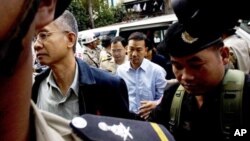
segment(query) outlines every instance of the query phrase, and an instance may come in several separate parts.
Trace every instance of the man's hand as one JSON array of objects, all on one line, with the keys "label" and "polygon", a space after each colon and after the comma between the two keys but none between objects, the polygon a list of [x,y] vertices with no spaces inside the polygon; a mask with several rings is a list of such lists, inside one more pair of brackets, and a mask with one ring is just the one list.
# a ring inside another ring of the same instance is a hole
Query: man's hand
[{"label": "man's hand", "polygon": [[141,102],[141,106],[139,108],[139,113],[140,117],[146,120],[148,119],[150,113],[159,103],[159,101],[141,101],[140,104]]}]

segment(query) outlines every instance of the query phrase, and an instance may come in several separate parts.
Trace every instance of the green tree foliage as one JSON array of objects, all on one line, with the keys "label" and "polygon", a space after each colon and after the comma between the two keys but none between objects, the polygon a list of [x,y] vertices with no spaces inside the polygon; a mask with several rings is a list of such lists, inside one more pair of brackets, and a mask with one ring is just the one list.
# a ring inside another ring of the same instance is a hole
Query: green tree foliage
[{"label": "green tree foliage", "polygon": [[[95,27],[99,27],[108,25],[113,24],[119,22],[121,22],[123,17],[124,17],[121,6],[113,7],[109,7],[105,0],[93,0],[92,3],[93,5],[92,10],[93,8],[93,13],[94,23]],[[68,9],[70,11],[75,15],[77,22],[78,20],[79,31],[84,30],[85,30],[91,27],[90,18],[88,11],[88,7],[87,0],[73,0],[70,5]]]},{"label": "green tree foliage", "polygon": [[87,24],[85,23],[88,23],[88,16],[85,8],[81,0],[73,0],[68,8],[69,11],[73,13],[76,18],[76,19],[78,23],[78,25],[79,31],[87,29]]},{"label": "green tree foliage", "polygon": [[99,8],[96,14],[97,14],[97,18],[95,20],[95,26],[98,27],[104,26],[112,24],[119,22],[121,22],[122,18],[123,14],[122,16],[121,8],[117,7],[110,7],[105,3],[99,3]]}]

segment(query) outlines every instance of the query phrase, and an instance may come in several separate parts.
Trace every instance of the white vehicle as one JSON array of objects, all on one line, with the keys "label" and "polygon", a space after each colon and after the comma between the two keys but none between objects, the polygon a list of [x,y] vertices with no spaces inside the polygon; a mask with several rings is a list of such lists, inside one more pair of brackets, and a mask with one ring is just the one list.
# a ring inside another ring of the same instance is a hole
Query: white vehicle
[{"label": "white vehicle", "polygon": [[248,23],[243,22],[237,30],[236,33],[237,35],[247,40],[250,46],[250,25],[248,25]]},{"label": "white vehicle", "polygon": [[[103,36],[107,35],[113,37],[117,36],[121,36],[127,39],[129,35],[133,32],[137,31],[145,33],[150,40],[153,41],[154,41],[154,37],[156,36],[160,38],[160,41],[163,40],[164,35],[169,26],[175,21],[177,21],[177,18],[174,13],[169,15],[165,15],[154,17],[146,18],[139,20],[128,22],[124,22],[107,26],[93,29],[81,31],[79,33],[79,37],[80,37],[84,34],[89,34],[87,33],[92,32],[101,39]],[[159,40],[155,40],[158,42],[159,42]]]},{"label": "white vehicle", "polygon": [[[102,39],[103,36],[107,35],[113,37],[117,36],[121,36],[127,39],[130,34],[135,31],[137,31],[145,33],[150,40],[155,43],[156,43],[163,40],[164,35],[166,32],[169,26],[174,22],[178,20],[175,14],[170,14],[168,15],[164,15],[155,17],[145,18],[140,20],[129,22],[124,22],[111,25],[97,28],[88,30],[80,31],[79,33],[79,37],[80,37],[84,34],[88,34],[92,32],[101,39]],[[247,40],[250,44],[250,31],[249,24],[248,20],[247,23],[241,25],[236,32],[236,34],[237,34],[243,38],[247,39]],[[155,39],[155,36],[159,37],[157,38],[159,39]]]}]

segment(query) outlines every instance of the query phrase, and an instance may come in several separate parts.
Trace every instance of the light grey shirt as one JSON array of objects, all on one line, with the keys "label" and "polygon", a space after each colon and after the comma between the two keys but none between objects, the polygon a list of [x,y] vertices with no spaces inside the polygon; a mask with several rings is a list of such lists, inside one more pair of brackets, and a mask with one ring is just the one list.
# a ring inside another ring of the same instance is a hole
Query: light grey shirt
[{"label": "light grey shirt", "polygon": [[76,62],[76,69],[74,78],[73,82],[67,92],[65,96],[63,95],[62,94],[55,81],[51,71],[47,78],[42,81],[38,92],[38,97],[37,106],[41,109],[55,114],[63,117],[70,120],[75,117],[80,115],[79,114],[79,110],[78,95],[79,87],[78,76],[79,78],[78,66]]}]

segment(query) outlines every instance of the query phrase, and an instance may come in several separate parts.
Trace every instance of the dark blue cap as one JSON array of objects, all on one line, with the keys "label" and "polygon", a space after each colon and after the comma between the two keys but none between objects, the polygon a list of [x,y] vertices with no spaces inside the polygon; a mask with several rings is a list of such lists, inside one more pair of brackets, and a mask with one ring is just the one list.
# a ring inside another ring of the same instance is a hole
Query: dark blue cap
[{"label": "dark blue cap", "polygon": [[222,33],[227,29],[231,29],[238,25],[239,18],[240,19],[250,19],[250,14],[246,11],[249,9],[249,5],[247,0],[228,1],[229,0],[171,0],[171,4],[179,22],[182,23],[189,34],[193,36],[199,36],[203,34],[207,34]]},{"label": "dark blue cap", "polygon": [[176,22],[170,26],[166,34],[164,39],[166,52],[168,52],[171,56],[180,57],[186,56],[189,55],[196,53],[213,45],[218,43],[222,43],[222,38],[221,40],[220,34],[203,34],[199,36],[195,36],[191,35],[190,34],[184,27],[182,23]]},{"label": "dark blue cap", "polygon": [[85,141],[163,141],[167,140],[170,141],[174,141],[175,139],[170,133],[163,125],[151,122],[142,121],[136,120],[125,119],[112,117],[102,116],[93,115],[89,114],[85,114],[80,117],[77,117],[72,120],[70,124],[73,129],[74,132]]}]

